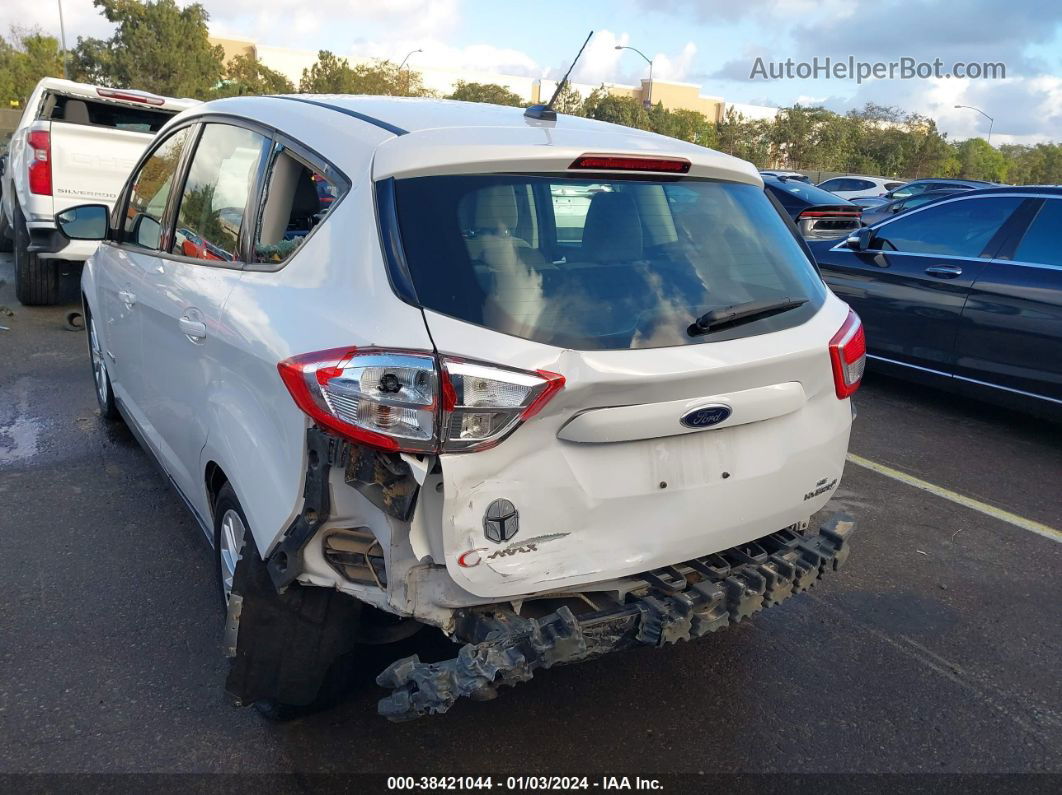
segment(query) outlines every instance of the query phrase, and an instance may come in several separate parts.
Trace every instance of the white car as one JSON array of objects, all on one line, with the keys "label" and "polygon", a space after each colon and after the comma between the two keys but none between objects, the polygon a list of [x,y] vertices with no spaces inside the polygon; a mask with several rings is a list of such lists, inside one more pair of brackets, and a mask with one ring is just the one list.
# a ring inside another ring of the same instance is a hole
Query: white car
[{"label": "white car", "polygon": [[850,199],[858,197],[878,197],[904,184],[903,180],[897,180],[880,177],[854,176],[844,176],[829,179],[817,184],[818,187],[846,199]]},{"label": "white car", "polygon": [[82,262],[95,250],[95,243],[69,240],[56,233],[55,213],[87,201],[99,201],[111,207],[134,164],[157,131],[177,113],[199,103],[195,100],[169,98],[138,91],[103,87],[46,77],[35,86],[11,140],[8,161],[0,179],[0,236],[10,243],[5,248],[15,253],[15,285],[17,298],[25,305],[55,304],[59,296],[59,268],[63,262]]},{"label": "white car", "polygon": [[[453,660],[429,665],[412,658],[396,661],[377,680],[394,691],[379,706],[393,720],[447,710],[458,696],[489,697],[497,686],[526,680],[534,670],[641,643],[656,646],[713,632],[806,588],[847,557],[850,520],[808,524],[833,493],[842,475],[865,348],[860,321],[824,284],[788,222],[775,212],[752,165],[685,142],[580,118],[537,121],[517,109],[437,100],[329,96],[220,99],[185,112],[163,129],[128,181],[108,225],[104,206],[72,207],[57,219],[70,238],[104,239],[83,272],[83,297],[99,403],[104,417],[123,417],[166,472],[214,545],[220,593],[228,600],[229,694],[277,718],[318,699],[331,664],[361,643],[400,639],[424,625],[436,626],[464,646]],[[591,196],[576,240],[558,235],[554,208],[570,195]],[[681,185],[684,198],[673,206],[667,194]]]}]

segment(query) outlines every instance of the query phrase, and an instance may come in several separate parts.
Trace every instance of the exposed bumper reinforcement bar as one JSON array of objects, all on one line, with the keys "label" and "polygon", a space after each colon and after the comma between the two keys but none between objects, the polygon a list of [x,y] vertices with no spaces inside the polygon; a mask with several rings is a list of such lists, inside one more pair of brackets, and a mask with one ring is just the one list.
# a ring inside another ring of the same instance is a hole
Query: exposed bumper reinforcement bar
[{"label": "exposed bumper reinforcement bar", "polygon": [[838,513],[821,525],[817,535],[805,536],[787,528],[751,543],[635,577],[646,585],[638,594],[628,595],[626,603],[611,608],[574,613],[566,606],[540,618],[524,618],[497,606],[464,611],[459,617],[457,636],[466,641],[456,658],[437,663],[424,663],[415,655],[394,662],[377,677],[377,684],[394,691],[379,702],[378,713],[395,722],[447,711],[462,695],[481,701],[497,696],[497,688],[529,680],[536,669],[585,660],[635,645],[661,646],[714,632],[812,587],[827,570],[838,570],[848,558],[855,522],[851,517]]}]

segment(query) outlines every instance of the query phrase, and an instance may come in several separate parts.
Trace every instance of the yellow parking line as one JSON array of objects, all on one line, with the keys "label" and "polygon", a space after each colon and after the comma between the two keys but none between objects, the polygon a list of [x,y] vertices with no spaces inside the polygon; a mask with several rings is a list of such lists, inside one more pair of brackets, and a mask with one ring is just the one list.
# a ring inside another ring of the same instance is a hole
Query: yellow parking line
[{"label": "yellow parking line", "polygon": [[877,463],[849,452],[847,459],[852,463],[927,492],[1039,535],[1062,544],[1062,531],[944,488],[887,466]]}]

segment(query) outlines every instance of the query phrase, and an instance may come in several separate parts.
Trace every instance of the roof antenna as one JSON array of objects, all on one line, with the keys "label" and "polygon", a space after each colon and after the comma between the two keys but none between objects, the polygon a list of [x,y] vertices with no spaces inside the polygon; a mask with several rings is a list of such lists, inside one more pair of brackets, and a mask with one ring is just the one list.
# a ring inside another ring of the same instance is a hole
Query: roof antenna
[{"label": "roof antenna", "polygon": [[552,109],[553,104],[568,81],[568,78],[586,46],[593,34],[591,30],[568,70],[562,79],[558,84],[555,91],[547,104],[543,105],[534,105],[526,109],[524,115],[529,118],[548,121],[555,121],[557,117],[556,111]]}]

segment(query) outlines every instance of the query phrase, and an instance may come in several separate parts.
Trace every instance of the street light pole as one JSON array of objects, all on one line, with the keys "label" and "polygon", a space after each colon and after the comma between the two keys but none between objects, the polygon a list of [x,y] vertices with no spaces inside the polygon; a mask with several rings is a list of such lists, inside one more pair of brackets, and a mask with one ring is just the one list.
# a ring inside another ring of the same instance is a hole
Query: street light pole
[{"label": "street light pole", "polygon": [[954,109],[970,109],[976,111],[989,120],[990,124],[987,140],[987,144],[991,145],[991,136],[994,123],[994,119],[982,110],[974,106],[958,105],[954,105]]},{"label": "street light pole", "polygon": [[653,72],[653,60],[649,58],[639,50],[630,46],[616,45],[613,49],[620,50],[632,50],[644,59],[649,64],[649,83],[648,87],[647,98],[644,103],[648,111],[652,106]]},{"label": "street light pole", "polygon": [[[424,51],[418,48],[410,51],[402,60],[398,68],[399,76],[401,76],[402,69],[405,67],[407,62],[411,56],[416,53],[421,53]],[[407,66],[406,71],[406,75],[404,88],[404,92],[407,96],[409,93],[409,86],[410,82],[409,75],[409,70]]]},{"label": "street light pole", "polygon": [[60,26],[61,35],[62,55],[64,74],[64,78],[69,79],[68,61],[65,34],[65,27],[63,18],[62,5],[61,0],[57,0]]},{"label": "street light pole", "polygon": [[407,53],[400,63],[398,68],[400,72],[405,66],[409,58],[414,54],[423,52],[423,49],[415,49]]}]

